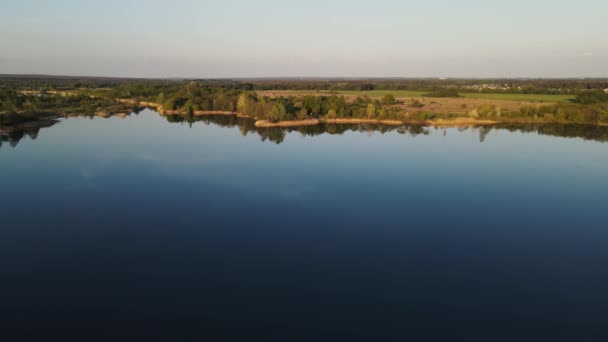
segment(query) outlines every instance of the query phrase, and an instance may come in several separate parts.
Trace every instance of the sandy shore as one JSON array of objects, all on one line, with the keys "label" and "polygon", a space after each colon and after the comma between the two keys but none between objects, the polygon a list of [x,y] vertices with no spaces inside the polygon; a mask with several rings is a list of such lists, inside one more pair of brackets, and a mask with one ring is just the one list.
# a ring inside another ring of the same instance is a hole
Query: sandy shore
[{"label": "sandy shore", "polygon": [[321,121],[331,124],[375,124],[390,125],[394,125],[398,126],[404,124],[404,122],[397,120],[384,120],[370,119],[348,118],[340,118],[336,119],[325,119]]},{"label": "sandy shore", "polygon": [[274,123],[264,120],[259,120],[255,122],[255,127],[262,127],[266,128],[271,127],[293,127],[314,126],[320,124],[321,121],[316,119],[311,119],[307,120],[297,120],[283,121]]},{"label": "sandy shore", "polygon": [[237,112],[225,111],[195,111],[194,110],[193,115],[197,116],[216,115],[221,115],[234,116],[239,114]]},{"label": "sandy shore", "polygon": [[498,121],[488,120],[481,120],[470,118],[466,118],[462,118],[446,119],[440,119],[436,120],[428,121],[429,124],[435,126],[457,126],[478,125],[491,125],[498,124]]}]

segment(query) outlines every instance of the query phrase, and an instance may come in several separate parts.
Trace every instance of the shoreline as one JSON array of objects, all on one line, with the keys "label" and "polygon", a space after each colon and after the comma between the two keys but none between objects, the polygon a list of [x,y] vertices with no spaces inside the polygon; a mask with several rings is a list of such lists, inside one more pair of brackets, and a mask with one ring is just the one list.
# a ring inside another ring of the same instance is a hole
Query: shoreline
[{"label": "shoreline", "polygon": [[[313,118],[301,120],[288,120],[276,122],[270,122],[266,120],[261,120],[249,115],[243,113],[232,111],[197,111],[189,112],[181,110],[166,110],[158,103],[142,101],[138,102],[127,99],[119,99],[119,102],[125,104],[141,108],[149,108],[156,111],[163,116],[183,116],[190,115],[199,117],[206,116],[230,116],[255,120],[255,126],[259,128],[292,128],[314,126],[325,124],[339,125],[354,124],[366,124],[390,126],[415,125],[422,126],[449,127],[478,126],[484,126],[504,124],[523,125],[536,124],[575,125],[580,125],[602,127],[608,127],[608,122],[589,123],[581,122],[530,120],[518,118],[503,120],[498,120],[480,119],[469,117],[440,118],[433,120],[406,120],[384,119],[354,118]],[[98,117],[107,118],[114,116],[125,117],[129,114],[129,110],[125,108],[110,110],[101,110],[92,114]],[[28,119],[22,122],[34,121],[53,118],[76,116],[72,113],[61,113],[57,114],[45,113],[46,116]],[[10,125],[10,123],[6,123],[3,125]]]},{"label": "shoreline", "polygon": [[317,119],[308,119],[306,120],[295,120],[281,121],[273,123],[266,120],[258,120],[255,122],[255,126],[261,128],[284,127],[294,127],[315,126],[321,124],[321,120]]},{"label": "shoreline", "polygon": [[[601,127],[608,127],[608,123],[601,122],[597,123],[560,122],[537,120],[523,120],[519,119],[511,120],[500,120],[478,119],[464,116],[450,119],[445,119],[441,118],[433,120],[406,120],[406,121],[391,119],[346,118],[335,118],[331,119],[325,118],[298,120],[288,120],[276,122],[270,122],[266,120],[256,118],[249,115],[237,112],[225,111],[196,111],[189,113],[185,111],[175,110],[165,110],[159,103],[140,101],[139,106],[151,108],[158,111],[162,115],[183,115],[206,116],[216,115],[235,116],[241,118],[256,119],[255,126],[259,128],[289,128],[313,126],[324,124],[370,124],[390,126],[415,125],[442,127],[483,126],[502,124],[522,124],[520,125],[534,124],[587,125]],[[122,99],[119,101],[134,104],[135,100]]]},{"label": "shoreline", "polygon": [[322,122],[330,124],[378,124],[390,126],[397,126],[405,124],[403,121],[395,120],[389,120],[371,119],[349,118],[338,118],[334,119],[323,119]]},{"label": "shoreline", "polygon": [[[271,122],[238,112],[232,111],[202,111],[200,110],[191,112],[180,110],[167,110],[159,103],[147,101],[137,101],[129,99],[118,99],[118,102],[134,106],[153,109],[161,115],[171,116],[175,115],[212,116],[216,115],[225,116],[234,116],[238,118],[244,118],[256,120],[254,125],[259,128],[269,128],[278,127],[289,128],[313,126],[324,124],[333,124],[337,125],[346,124],[369,124],[389,126],[414,125],[444,127],[481,126],[487,125],[510,124],[522,125],[533,124],[583,125],[602,127],[608,127],[608,122],[590,123],[536,120],[529,120],[516,118],[512,120],[498,120],[480,119],[463,116],[449,119],[445,118],[440,118],[433,120],[406,120],[384,119],[354,118],[323,118],[299,120],[288,120],[276,122]],[[124,109],[118,112],[114,112],[102,110],[95,113],[96,116],[103,117],[110,117],[116,115],[125,114]],[[68,116],[64,114],[58,116]]]},{"label": "shoreline", "polygon": [[[286,127],[299,127],[314,126],[322,124],[371,124],[391,126],[412,125],[441,126],[485,125],[492,125],[500,123],[499,121],[474,119],[465,117],[452,119],[444,119],[417,121],[404,121],[392,119],[345,118],[339,118],[329,119],[325,118],[298,120],[288,120],[276,122],[270,122],[266,120],[255,118],[249,115],[237,112],[225,111],[195,111],[191,113],[179,110],[165,110],[160,103],[140,101],[139,106],[156,109],[162,115],[190,115],[199,116],[216,115],[235,116],[239,118],[247,118],[256,120],[255,126],[261,128]],[[121,102],[133,103],[134,101],[126,99],[121,99]]]},{"label": "shoreline", "polygon": [[331,124],[335,125],[348,124],[368,124],[388,126],[403,126],[401,125],[415,126],[454,127],[479,126],[490,126],[503,124],[522,125],[528,125],[532,124],[541,125],[578,125],[602,127],[608,127],[608,123],[588,123],[566,122],[538,121],[523,121],[525,120],[501,121],[466,118],[443,119],[420,121],[379,120],[371,119],[343,118],[341,119],[319,119],[297,120],[290,120],[271,123],[266,120],[257,120],[254,125],[259,128],[286,127],[297,127],[314,126],[322,124]]}]

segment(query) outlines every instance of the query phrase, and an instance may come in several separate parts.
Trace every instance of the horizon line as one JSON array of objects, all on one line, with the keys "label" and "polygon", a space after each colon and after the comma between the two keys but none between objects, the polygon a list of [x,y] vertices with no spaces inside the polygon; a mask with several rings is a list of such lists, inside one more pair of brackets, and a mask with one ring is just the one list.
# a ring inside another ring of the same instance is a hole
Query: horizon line
[{"label": "horizon line", "polygon": [[156,77],[148,76],[144,77],[130,76],[112,76],[90,75],[47,74],[18,74],[0,73],[0,78],[12,77],[19,78],[24,78],[28,77],[33,78],[37,77],[42,78],[72,78],[77,79],[81,78],[102,79],[141,80],[167,80],[171,81],[192,80],[291,80],[432,80],[528,80],[583,80],[587,79],[596,80],[608,80],[608,76],[581,76],[559,77],[535,77],[529,76],[507,77],[483,77],[441,76],[376,76],[362,76],[358,77],[352,76],[266,76],[244,77],[171,77]]}]

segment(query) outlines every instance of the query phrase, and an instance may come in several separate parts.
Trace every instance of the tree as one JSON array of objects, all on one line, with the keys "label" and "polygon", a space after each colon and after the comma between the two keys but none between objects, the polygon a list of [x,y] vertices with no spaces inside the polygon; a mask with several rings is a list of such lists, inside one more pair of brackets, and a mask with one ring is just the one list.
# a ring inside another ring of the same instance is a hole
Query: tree
[{"label": "tree", "polygon": [[192,102],[193,101],[189,99],[183,106],[183,108],[188,114],[192,114],[194,111],[194,107]]},{"label": "tree", "polygon": [[360,89],[362,91],[370,91],[375,89],[374,85],[370,83],[363,83],[365,84],[361,84]]},{"label": "tree", "polygon": [[370,103],[371,104],[368,104],[366,112],[368,118],[374,118],[376,114],[376,109],[375,105]]},{"label": "tree", "polygon": [[282,102],[278,101],[274,104],[272,109],[268,115],[268,121],[271,122],[277,122],[281,121],[285,119],[287,114],[286,109]]},{"label": "tree", "polygon": [[164,92],[162,92],[157,96],[156,101],[156,103],[158,103],[162,105],[165,101],[165,96]]},{"label": "tree", "polygon": [[319,115],[321,112],[321,101],[319,97],[313,96],[306,96],[302,101],[304,106],[307,110],[309,112],[313,114],[314,115]]},{"label": "tree", "polygon": [[244,91],[239,97],[239,99],[237,103],[237,112],[244,113],[246,113],[247,112],[249,99],[247,94]]},{"label": "tree", "polygon": [[593,91],[584,91],[577,94],[575,102],[582,104],[593,104],[597,103],[608,102],[608,94],[603,91],[599,90],[595,90]]},{"label": "tree", "polygon": [[297,114],[297,118],[300,120],[304,120],[309,118],[307,110],[305,108],[301,108],[298,112]]},{"label": "tree", "polygon": [[416,108],[420,108],[424,107],[424,104],[420,101],[417,99],[412,99],[410,106]]},{"label": "tree", "polygon": [[385,95],[382,99],[382,104],[385,105],[393,105],[396,103],[396,99],[395,98],[392,94],[387,94],[389,95]]}]

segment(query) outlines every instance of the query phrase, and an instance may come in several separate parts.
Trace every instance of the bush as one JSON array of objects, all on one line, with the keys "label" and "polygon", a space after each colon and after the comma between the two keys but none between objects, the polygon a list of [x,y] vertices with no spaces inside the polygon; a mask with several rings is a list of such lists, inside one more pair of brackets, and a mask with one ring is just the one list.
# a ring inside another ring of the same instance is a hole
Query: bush
[{"label": "bush", "polygon": [[279,101],[277,101],[268,115],[268,121],[271,122],[278,122],[286,119],[287,113],[284,105]]},{"label": "bush", "polygon": [[390,94],[384,96],[381,101],[383,105],[393,105],[397,102],[394,96]]},{"label": "bush", "polygon": [[420,108],[424,107],[424,104],[418,100],[417,99],[413,99],[410,104],[410,106],[416,108]]},{"label": "bush", "polygon": [[605,102],[608,102],[608,93],[603,91],[595,90],[593,91],[586,91],[578,93],[576,97],[575,102],[581,104],[593,104]]}]

